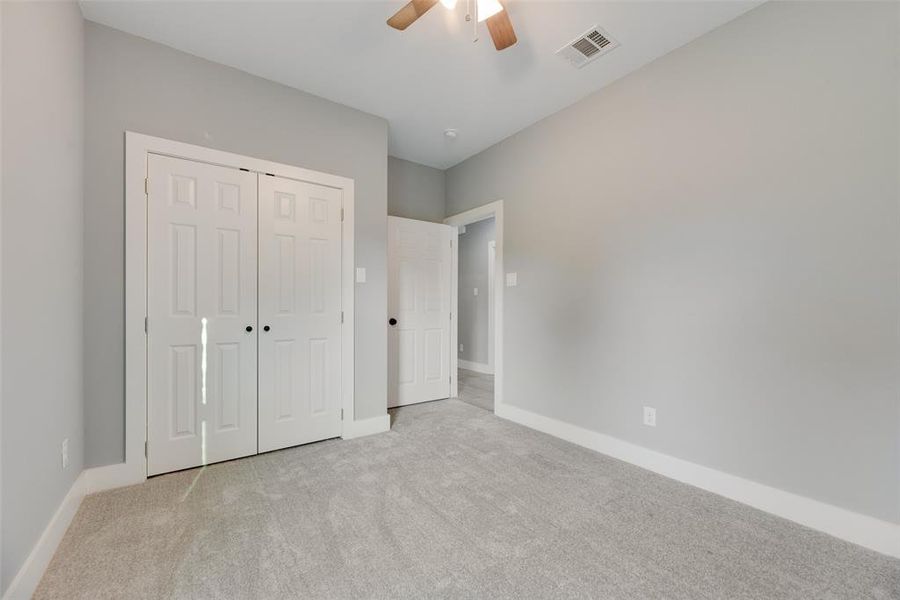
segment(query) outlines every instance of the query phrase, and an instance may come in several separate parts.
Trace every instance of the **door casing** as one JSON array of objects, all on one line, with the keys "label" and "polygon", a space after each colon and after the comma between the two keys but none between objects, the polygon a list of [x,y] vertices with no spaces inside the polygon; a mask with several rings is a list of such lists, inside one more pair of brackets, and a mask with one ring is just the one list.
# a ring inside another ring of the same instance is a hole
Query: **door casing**
[{"label": "door casing", "polygon": [[354,245],[354,183],[353,179],[128,131],[125,135],[125,302],[125,462],[104,468],[102,486],[111,487],[140,483],[147,478],[146,444],[147,440],[147,346],[146,327],[147,305],[147,234],[146,181],[148,155],[156,154],[239,169],[317,184],[341,190],[343,202],[341,278],[343,322],[341,334],[341,381],[342,437],[352,430],[354,419],[354,330],[355,260]]}]

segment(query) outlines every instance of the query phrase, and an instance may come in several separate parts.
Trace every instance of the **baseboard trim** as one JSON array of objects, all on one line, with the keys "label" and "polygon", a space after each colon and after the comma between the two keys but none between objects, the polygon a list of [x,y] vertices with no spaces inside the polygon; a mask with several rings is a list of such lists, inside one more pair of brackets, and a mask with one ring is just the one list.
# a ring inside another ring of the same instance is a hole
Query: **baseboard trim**
[{"label": "baseboard trim", "polygon": [[495,406],[495,414],[506,419],[671,478],[742,503],[844,540],[890,556],[900,558],[900,524],[895,524],[735,476],[730,474],[654,451],[610,436],[505,404]]},{"label": "baseboard trim", "polygon": [[381,416],[365,419],[353,421],[348,420],[343,422],[343,432],[341,437],[344,439],[352,439],[379,433],[390,431],[390,416],[386,414]]},{"label": "baseboard trim", "polygon": [[87,469],[78,476],[21,568],[2,597],[3,600],[25,600],[32,597],[44,573],[85,496],[102,491],[142,483],[147,478],[125,463]]},{"label": "baseboard trim", "polygon": [[[125,463],[111,465],[86,469],[78,476],[40,537],[37,543],[3,595],[1,600],[27,600],[33,595],[85,496],[102,491],[143,483],[147,476]],[[390,416],[386,414],[382,416],[356,421],[348,421],[344,423],[343,439],[350,439],[390,431]]]},{"label": "baseboard trim", "polygon": [[494,372],[492,366],[482,363],[468,361],[460,359],[458,361],[458,367],[464,369],[484,374],[494,375]]},{"label": "baseboard trim", "polygon": [[83,471],[76,479],[30,553],[10,584],[3,596],[3,600],[26,600],[32,597],[78,509],[85,495],[86,476]]},{"label": "baseboard trim", "polygon": [[119,463],[100,467],[96,467],[85,470],[83,474],[86,478],[85,485],[85,495],[91,494],[107,490],[143,483],[146,479],[146,474],[125,463]]}]

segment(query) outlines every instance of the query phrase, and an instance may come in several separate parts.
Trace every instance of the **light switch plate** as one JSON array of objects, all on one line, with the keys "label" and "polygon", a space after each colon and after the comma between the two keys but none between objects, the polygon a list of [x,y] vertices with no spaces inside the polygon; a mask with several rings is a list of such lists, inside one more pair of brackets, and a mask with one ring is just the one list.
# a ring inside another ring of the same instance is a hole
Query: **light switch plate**
[{"label": "light switch plate", "polygon": [[507,272],[506,275],[506,287],[512,287],[517,286],[517,272]]},{"label": "light switch plate", "polygon": [[362,267],[356,267],[356,283],[366,283],[366,269]]},{"label": "light switch plate", "polygon": [[477,286],[476,288],[473,288],[474,296],[478,296],[479,294]]}]

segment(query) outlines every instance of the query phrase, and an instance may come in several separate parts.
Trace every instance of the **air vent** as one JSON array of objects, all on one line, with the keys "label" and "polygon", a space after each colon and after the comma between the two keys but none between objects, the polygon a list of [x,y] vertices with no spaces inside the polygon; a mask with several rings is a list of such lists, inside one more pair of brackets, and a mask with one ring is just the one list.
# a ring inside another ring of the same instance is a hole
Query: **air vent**
[{"label": "air vent", "polygon": [[580,68],[616,48],[619,44],[608,35],[605,31],[598,27],[593,27],[558,50],[556,54],[568,60],[573,66]]}]

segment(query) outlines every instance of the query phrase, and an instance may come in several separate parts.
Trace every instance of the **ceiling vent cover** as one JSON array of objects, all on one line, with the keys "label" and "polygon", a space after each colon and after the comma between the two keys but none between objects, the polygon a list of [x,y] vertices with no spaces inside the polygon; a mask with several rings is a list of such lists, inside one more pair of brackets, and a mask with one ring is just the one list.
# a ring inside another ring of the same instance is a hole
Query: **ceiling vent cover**
[{"label": "ceiling vent cover", "polygon": [[580,68],[592,61],[604,55],[619,46],[618,42],[613,39],[602,29],[595,26],[558,50],[556,54],[568,60],[573,66]]}]

